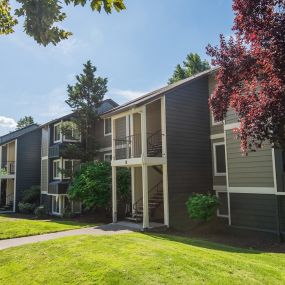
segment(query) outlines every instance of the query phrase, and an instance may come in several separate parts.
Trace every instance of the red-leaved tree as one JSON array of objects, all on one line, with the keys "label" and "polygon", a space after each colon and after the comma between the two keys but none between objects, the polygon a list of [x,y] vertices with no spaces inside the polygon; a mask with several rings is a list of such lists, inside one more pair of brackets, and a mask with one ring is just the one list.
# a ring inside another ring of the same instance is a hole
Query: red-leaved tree
[{"label": "red-leaved tree", "polygon": [[243,152],[261,147],[264,142],[268,141],[274,145],[285,149],[284,125],[285,121],[285,0],[233,0],[233,7],[235,16],[232,36],[227,40],[221,34],[219,47],[207,46],[207,52],[212,58],[212,65],[220,67],[217,72],[217,84],[209,103],[216,120],[223,120],[230,106],[239,117],[240,127],[235,130],[241,141],[241,148]]}]

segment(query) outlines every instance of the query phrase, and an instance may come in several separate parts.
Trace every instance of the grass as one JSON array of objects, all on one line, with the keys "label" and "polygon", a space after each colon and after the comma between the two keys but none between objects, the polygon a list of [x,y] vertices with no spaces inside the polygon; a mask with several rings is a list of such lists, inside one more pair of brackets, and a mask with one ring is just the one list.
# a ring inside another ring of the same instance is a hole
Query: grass
[{"label": "grass", "polygon": [[0,284],[81,284],[149,284],[239,284],[285,284],[285,254],[264,253],[215,244],[208,242],[164,235],[146,235],[138,233],[107,236],[85,236],[68,237],[50,241],[13,248],[1,251],[0,258]]},{"label": "grass", "polygon": [[93,225],[84,223],[80,223],[72,221],[56,220],[34,220],[30,219],[14,218],[13,215],[0,215],[0,239],[7,239],[19,237],[35,235],[54,232],[63,231],[85,227]]}]

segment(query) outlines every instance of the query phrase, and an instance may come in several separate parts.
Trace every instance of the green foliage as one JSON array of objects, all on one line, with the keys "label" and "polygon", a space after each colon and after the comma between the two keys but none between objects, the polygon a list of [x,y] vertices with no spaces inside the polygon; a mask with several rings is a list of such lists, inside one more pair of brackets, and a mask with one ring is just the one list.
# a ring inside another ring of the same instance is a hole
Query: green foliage
[{"label": "green foliage", "polygon": [[0,0],[0,34],[7,34],[15,32],[13,28],[18,22],[16,17],[24,17],[24,30],[29,36],[33,37],[36,42],[42,45],[46,46],[51,43],[55,45],[59,43],[62,40],[66,39],[73,34],[60,28],[55,25],[65,20],[66,14],[62,10],[62,4],[75,6],[79,5],[84,6],[88,3],[93,11],[101,12],[102,8],[108,14],[112,13],[113,9],[119,12],[125,9],[124,0],[66,0],[62,1],[58,0],[15,0],[20,4],[20,8],[15,10],[15,15],[11,15],[11,5],[9,0]]},{"label": "green foliage", "polygon": [[168,84],[171,84],[180,80],[187,78],[196,74],[203,71],[210,69],[210,65],[209,65],[208,61],[204,60],[202,61],[200,57],[197,53],[191,53],[189,54],[188,54],[185,61],[183,61],[183,67],[179,64],[177,65],[171,78],[169,79]]},{"label": "green foliage", "polygon": [[25,214],[30,214],[34,213],[35,207],[36,209],[36,204],[29,203],[19,202],[18,206],[19,208],[19,212]]},{"label": "green foliage", "polygon": [[11,14],[11,8],[9,4],[9,0],[0,0],[0,35],[6,35],[14,32],[14,27],[18,22],[16,18]]},{"label": "green foliage", "polygon": [[32,116],[26,116],[18,120],[16,129],[20,129],[30,125],[33,124],[34,124],[34,120]]},{"label": "green foliage", "polygon": [[41,191],[40,186],[31,186],[30,188],[23,191],[21,202],[25,203],[29,203],[36,204],[36,205],[40,203],[40,199]]},{"label": "green foliage", "polygon": [[[97,161],[94,163],[88,163],[82,166],[81,169],[75,177],[71,184],[68,192],[70,199],[77,200],[81,200],[83,204],[86,209],[91,209],[99,207],[102,207],[106,209],[111,209],[112,184],[112,180],[111,165],[107,162],[103,162]],[[118,200],[123,202],[128,203],[130,198],[130,174],[128,169],[120,168],[117,173],[118,196]]]},{"label": "green foliage", "polygon": [[191,219],[195,220],[206,221],[207,221],[213,217],[219,205],[219,201],[217,196],[209,194],[205,195],[203,194],[193,194],[188,200],[186,203],[188,213]]},{"label": "green foliage", "polygon": [[82,146],[80,156],[83,162],[94,161],[98,146],[95,133],[96,122],[98,121],[98,114],[96,110],[100,106],[107,91],[107,85],[108,81],[107,78],[96,77],[96,67],[92,65],[90,59],[84,66],[82,74],[76,76],[77,81],[74,86],[68,85],[67,89],[68,93],[68,98],[65,102],[74,110],[74,118],[73,123],[75,123],[79,130],[83,139],[82,142]]}]

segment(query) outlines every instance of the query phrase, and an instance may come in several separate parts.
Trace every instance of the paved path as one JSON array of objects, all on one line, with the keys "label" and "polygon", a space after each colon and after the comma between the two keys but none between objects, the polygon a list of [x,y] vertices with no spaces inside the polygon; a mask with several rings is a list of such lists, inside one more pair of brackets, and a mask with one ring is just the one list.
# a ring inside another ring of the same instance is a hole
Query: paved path
[{"label": "paved path", "polygon": [[0,240],[0,250],[1,250],[22,245],[27,244],[50,240],[62,237],[80,235],[86,234],[99,236],[104,235],[112,235],[116,234],[129,233],[133,232],[132,230],[124,226],[117,225],[113,224],[109,224],[107,225],[99,226],[95,227],[78,229],[46,234],[32,236],[16,238],[3,240]]}]

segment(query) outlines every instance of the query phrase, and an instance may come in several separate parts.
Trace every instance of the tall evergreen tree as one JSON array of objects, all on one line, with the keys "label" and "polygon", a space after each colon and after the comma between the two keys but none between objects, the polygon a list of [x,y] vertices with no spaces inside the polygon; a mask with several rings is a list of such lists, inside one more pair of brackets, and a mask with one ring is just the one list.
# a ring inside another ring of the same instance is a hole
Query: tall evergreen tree
[{"label": "tall evergreen tree", "polygon": [[95,128],[98,117],[98,109],[103,100],[107,90],[107,85],[108,81],[107,78],[103,78],[95,75],[97,69],[92,64],[90,60],[82,66],[84,66],[82,74],[76,76],[76,82],[74,86],[69,85],[67,86],[68,98],[65,102],[71,107],[74,112],[75,116],[74,122],[81,134],[83,140],[81,149],[77,151],[81,151],[81,157],[83,161],[93,161],[95,157],[98,146],[95,135]]},{"label": "tall evergreen tree", "polygon": [[180,80],[187,78],[196,74],[203,71],[210,69],[210,65],[207,60],[202,60],[200,56],[196,53],[191,53],[186,56],[186,60],[184,61],[183,62],[183,67],[179,64],[177,65],[171,78],[169,79],[168,84],[171,84]]},{"label": "tall evergreen tree", "polygon": [[21,129],[32,124],[34,124],[34,120],[32,116],[26,116],[18,120],[16,128],[17,130],[20,129]]}]

